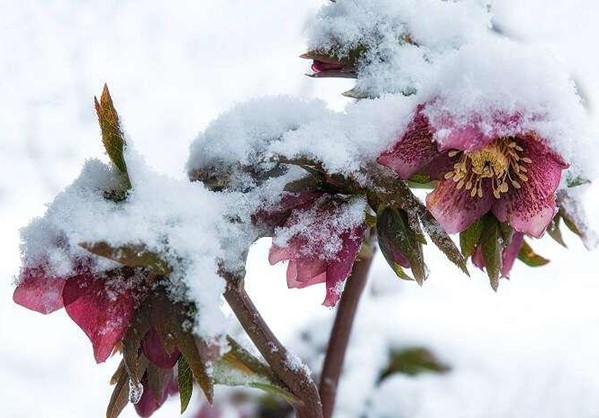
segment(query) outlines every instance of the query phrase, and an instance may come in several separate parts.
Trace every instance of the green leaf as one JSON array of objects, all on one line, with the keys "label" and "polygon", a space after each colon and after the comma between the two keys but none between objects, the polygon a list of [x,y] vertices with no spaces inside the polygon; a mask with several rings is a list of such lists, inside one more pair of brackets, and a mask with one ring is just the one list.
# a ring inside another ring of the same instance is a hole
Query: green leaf
[{"label": "green leaf", "polygon": [[249,364],[245,356],[250,353],[245,352],[242,357],[238,357],[239,353],[236,347],[235,352],[233,350],[226,353],[214,366],[213,374],[215,383],[230,386],[243,386],[256,388],[282,397],[291,404],[296,404],[301,401],[297,398],[286,389],[279,382],[275,381],[270,372],[265,365],[260,365],[260,370],[266,368],[266,371],[255,371],[253,365],[258,360],[254,358]]},{"label": "green leaf", "polygon": [[566,183],[568,188],[571,188],[578,187],[585,184],[590,184],[591,182],[590,180],[580,176],[574,176],[570,173],[569,172],[566,176]]},{"label": "green leaf", "polygon": [[461,251],[464,257],[470,257],[474,252],[476,248],[480,241],[482,230],[482,221],[479,219],[474,223],[467,229],[460,234],[460,245]]},{"label": "green leaf", "polygon": [[437,359],[434,354],[425,348],[417,347],[412,348],[408,348],[391,352],[389,356],[389,363],[385,370],[379,375],[379,382],[394,374],[404,374],[410,376],[415,376],[424,373],[445,373],[450,371],[450,367],[444,364]]},{"label": "green leaf", "polygon": [[105,242],[97,242],[93,243],[83,242],[78,245],[96,255],[110,259],[126,266],[134,268],[139,267],[143,267],[148,269],[158,276],[165,276],[170,273],[170,269],[167,263],[157,254],[148,250],[142,245],[132,245],[117,247],[113,247]]},{"label": "green leaf", "polygon": [[99,101],[94,97],[95,107],[102,135],[102,139],[106,152],[111,160],[121,173],[126,177],[127,189],[130,188],[130,182],[128,177],[126,164],[124,158],[124,148],[126,144],[118,115],[115,108],[107,85],[105,84]]},{"label": "green leaf", "polygon": [[193,377],[191,369],[184,357],[180,357],[177,364],[178,370],[178,387],[180,395],[181,410],[181,414],[183,414],[187,408],[191,399],[193,391]]},{"label": "green leaf", "polygon": [[545,265],[549,263],[549,260],[535,253],[529,244],[524,240],[521,248],[518,254],[518,259],[523,262],[527,265],[531,267],[537,267]]},{"label": "green leaf", "polygon": [[422,246],[412,228],[410,228],[408,216],[405,211],[396,209],[391,207],[380,207],[377,222],[377,231],[379,238],[379,246],[387,262],[400,278],[407,278],[401,266],[397,260],[403,256],[409,261],[411,270],[414,277],[418,284],[422,285],[427,276],[427,270],[424,261]]},{"label": "green leaf", "polygon": [[322,185],[322,181],[321,176],[309,175],[304,177],[286,184],[283,191],[297,193],[304,191],[313,190],[319,189]]},{"label": "green leaf", "polygon": [[549,236],[561,245],[566,248],[567,248],[567,246],[563,238],[561,231],[560,225],[560,221],[561,219],[559,215],[555,217],[554,218],[547,228],[547,232]]},{"label": "green leaf", "polygon": [[481,246],[483,258],[485,266],[492,288],[496,291],[498,287],[501,270],[501,261],[502,247],[500,241],[500,228],[499,223],[493,215],[487,215],[482,219]]},{"label": "green leaf", "polygon": [[436,182],[432,181],[429,176],[419,174],[415,174],[407,181],[409,187],[419,189],[431,189],[435,187]]},{"label": "green leaf", "polygon": [[430,237],[433,242],[445,255],[449,260],[463,271],[466,275],[470,275],[466,265],[466,260],[451,238],[443,229],[433,216],[427,211],[421,212],[421,220],[425,231]]}]

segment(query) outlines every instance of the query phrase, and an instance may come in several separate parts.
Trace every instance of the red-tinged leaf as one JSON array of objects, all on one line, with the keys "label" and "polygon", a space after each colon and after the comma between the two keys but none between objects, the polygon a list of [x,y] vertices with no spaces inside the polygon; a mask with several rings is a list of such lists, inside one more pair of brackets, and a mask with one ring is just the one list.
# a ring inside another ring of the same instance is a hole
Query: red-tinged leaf
[{"label": "red-tinged leaf", "polygon": [[529,244],[525,241],[523,241],[522,245],[518,254],[518,259],[523,262],[527,265],[531,267],[537,267],[545,265],[549,263],[549,260],[535,253]]},{"label": "red-tinged leaf", "polygon": [[413,230],[410,228],[408,216],[403,210],[399,210],[391,207],[383,207],[379,210],[377,224],[377,231],[379,238],[379,246],[388,262],[395,272],[401,277],[401,267],[410,267],[416,281],[421,285],[427,277],[427,271],[424,261],[422,250],[422,246]]},{"label": "red-tinged leaf", "polygon": [[139,356],[142,340],[149,330],[151,326],[151,308],[147,305],[143,305],[135,312],[135,316],[124,337],[122,343],[124,364],[131,380],[134,384],[139,384],[143,373],[139,371],[140,363],[140,356]]},{"label": "red-tinged leaf", "polygon": [[211,377],[208,372],[208,363],[210,360],[205,349],[200,350],[200,348],[205,348],[205,344],[200,340],[195,338],[191,331],[186,328],[184,330],[184,324],[188,323],[190,319],[188,312],[188,306],[182,303],[174,303],[167,298],[166,294],[154,294],[153,303],[153,322],[156,329],[165,348],[169,352],[178,349],[189,365],[197,382],[204,393],[209,402],[212,402],[213,396],[213,382]]},{"label": "red-tinged leaf", "polygon": [[95,255],[107,258],[117,262],[125,266],[133,268],[141,267],[149,269],[153,273],[159,276],[165,276],[170,273],[170,269],[167,263],[157,254],[148,250],[142,245],[132,245],[117,247],[113,247],[105,242],[90,243],[84,242],[79,244],[83,248]]},{"label": "red-tinged leaf", "polygon": [[21,281],[17,286],[13,294],[13,299],[15,303],[34,311],[44,314],[48,314],[57,310],[63,307],[62,292],[65,284],[65,280],[61,278],[48,278],[42,268],[25,268],[21,274]]},{"label": "red-tinged leaf", "polygon": [[177,375],[178,387],[180,395],[181,413],[182,414],[185,412],[189,404],[193,391],[193,375],[191,369],[188,364],[184,357],[180,357],[178,361],[178,371]]},{"label": "red-tinged leaf", "polygon": [[73,277],[66,281],[63,291],[63,298],[66,312],[80,327],[92,342],[95,358],[98,363],[105,361],[110,355],[117,343],[121,341],[130,324],[134,308],[134,301],[130,290],[109,288],[105,279],[95,277],[87,272]]},{"label": "red-tinged leaf", "polygon": [[[124,157],[124,148],[126,144],[124,136],[117,112],[115,108],[107,86],[105,84],[99,101],[94,97],[95,107],[102,135],[102,141],[105,149],[111,160],[121,173],[127,176],[127,169]],[[128,176],[127,181],[130,187]]]},{"label": "red-tinged leaf", "polygon": [[[109,402],[106,413],[106,418],[117,418],[121,413],[127,404],[128,403],[129,389],[129,378],[123,367],[122,369],[119,369],[113,378],[117,377],[116,384],[110,399]],[[119,373],[119,370],[123,371]]]},{"label": "red-tinged leaf", "polygon": [[433,242],[445,255],[449,260],[463,271],[466,275],[470,275],[466,265],[466,260],[451,238],[443,229],[430,212],[425,211],[421,213],[420,218],[424,226],[424,230],[430,237]]}]

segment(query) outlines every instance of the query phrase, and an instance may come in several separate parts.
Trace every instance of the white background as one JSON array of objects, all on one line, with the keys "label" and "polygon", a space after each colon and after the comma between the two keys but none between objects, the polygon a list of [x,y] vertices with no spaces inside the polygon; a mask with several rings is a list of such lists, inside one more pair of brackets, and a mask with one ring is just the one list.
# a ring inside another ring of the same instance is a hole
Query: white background
[{"label": "white background", "polygon": [[[117,364],[115,359],[97,367],[87,338],[61,311],[45,317],[12,304],[12,283],[19,266],[18,229],[33,217],[43,215],[44,205],[76,176],[84,159],[103,155],[91,99],[108,82],[128,133],[135,146],[158,172],[183,179],[189,143],[208,122],[235,103],[254,96],[280,93],[325,99],[338,110],[348,101],[338,95],[352,85],[348,81],[313,80],[303,76],[310,66],[296,56],[303,52],[303,29],[321,2],[317,0],[210,0],[170,1],[0,0],[0,412],[0,417],[102,417],[110,392],[107,380]],[[386,323],[411,342],[429,346],[455,367],[452,376],[441,379],[419,379],[402,382],[403,393],[388,396],[410,417],[599,417],[599,259],[597,252],[588,252],[570,235],[568,251],[546,241],[537,247],[554,261],[544,269],[532,270],[516,265],[511,282],[502,282],[499,293],[494,295],[480,271],[467,280],[437,253],[430,250],[431,277],[423,289],[405,283],[385,314]],[[595,41],[599,38],[599,3],[593,0],[497,0],[497,23],[516,37],[541,44],[555,52],[583,88],[592,113],[599,97],[599,59]],[[330,315],[320,304],[325,289],[286,290],[282,267],[268,268],[266,261],[267,242],[261,244],[253,251],[249,268],[248,286],[276,332],[285,336],[313,314]],[[379,263],[373,273],[376,282],[395,284],[396,278]],[[176,400],[158,412],[157,417],[178,416]],[[598,193],[595,187],[588,196],[588,209],[597,213]],[[362,323],[363,335],[375,327]],[[123,416],[134,416],[132,407]]]}]

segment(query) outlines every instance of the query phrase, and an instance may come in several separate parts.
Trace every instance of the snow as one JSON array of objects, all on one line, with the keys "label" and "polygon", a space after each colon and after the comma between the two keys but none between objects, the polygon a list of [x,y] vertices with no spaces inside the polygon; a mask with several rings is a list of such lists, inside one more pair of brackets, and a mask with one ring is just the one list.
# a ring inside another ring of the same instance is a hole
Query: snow
[{"label": "snow", "polygon": [[[198,185],[178,187],[185,178],[184,167],[190,141],[216,116],[249,97],[286,93],[309,99],[319,97],[338,110],[348,101],[337,94],[349,88],[347,80],[310,80],[301,76],[309,65],[296,57],[305,47],[300,33],[305,20],[322,2],[260,2],[249,8],[241,1],[182,1],[166,6],[158,1],[85,3],[63,0],[55,2],[13,3],[0,16],[0,47],[3,51],[0,68],[5,105],[0,107],[0,158],[3,174],[0,178],[0,205],[2,237],[0,324],[0,381],[7,382],[0,397],[6,417],[76,417],[102,414],[111,390],[107,382],[117,364],[116,358],[101,366],[95,366],[87,339],[62,311],[45,317],[12,304],[12,281],[19,267],[18,228],[44,213],[44,205],[77,176],[84,159],[103,155],[91,100],[107,80],[136,150],[143,155],[165,194],[196,190]],[[595,417],[597,413],[599,374],[593,359],[599,347],[596,270],[599,261],[568,234],[568,251],[543,239],[534,246],[553,263],[538,270],[516,265],[511,282],[503,281],[497,296],[491,292],[483,274],[476,272],[468,281],[432,249],[427,255],[432,275],[422,290],[397,280],[386,266],[379,265],[372,275],[377,292],[389,293],[394,286],[404,289],[365,317],[350,364],[360,366],[354,376],[367,377],[382,345],[368,344],[374,333],[365,329],[388,317],[376,330],[394,335],[392,343],[425,345],[449,363],[454,371],[444,376],[394,380],[373,397],[373,410],[384,412],[396,408],[423,418],[473,416],[502,416]],[[540,42],[557,55],[565,71],[574,74],[593,115],[593,129],[598,127],[593,105],[599,92],[595,46],[599,5],[589,0],[572,2],[496,0],[496,24],[513,37]],[[250,293],[276,333],[287,342],[306,319],[333,315],[320,306],[322,289],[286,290],[283,266],[267,266],[268,242],[260,241],[250,251],[247,281]],[[365,128],[374,141],[363,148],[346,140],[341,150],[326,157],[332,170],[355,171],[355,155],[373,155],[407,122],[409,101],[385,112],[383,102],[394,103],[394,98],[383,98],[356,106],[371,109],[371,126],[378,126],[376,118],[389,122],[382,133]],[[360,391],[363,380],[348,380],[341,396],[348,404]],[[597,208],[597,185],[590,186],[585,197],[586,208]],[[178,400],[172,399],[155,417],[177,415]],[[322,121],[314,120],[303,127],[316,130]],[[294,141],[297,155],[309,149]],[[136,416],[129,407],[122,416]]]}]

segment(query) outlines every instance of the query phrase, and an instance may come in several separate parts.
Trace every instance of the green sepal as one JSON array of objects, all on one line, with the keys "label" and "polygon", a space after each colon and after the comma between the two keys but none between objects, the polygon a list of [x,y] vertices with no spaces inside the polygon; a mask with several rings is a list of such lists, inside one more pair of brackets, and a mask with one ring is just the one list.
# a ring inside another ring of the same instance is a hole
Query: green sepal
[{"label": "green sepal", "polygon": [[521,247],[517,257],[521,261],[527,265],[531,267],[537,267],[546,265],[551,261],[535,253],[529,244],[524,240]]}]

